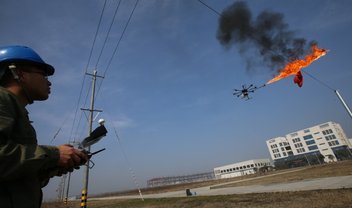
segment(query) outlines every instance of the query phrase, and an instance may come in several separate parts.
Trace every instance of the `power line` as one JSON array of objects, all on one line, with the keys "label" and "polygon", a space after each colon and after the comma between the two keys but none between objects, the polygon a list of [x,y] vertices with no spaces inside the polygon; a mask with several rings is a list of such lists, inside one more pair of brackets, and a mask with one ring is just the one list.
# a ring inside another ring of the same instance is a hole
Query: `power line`
[{"label": "power line", "polygon": [[312,75],[305,71],[302,71],[313,79],[329,89],[333,91],[335,91],[335,89],[331,87],[322,81],[318,79]]},{"label": "power line", "polygon": [[[104,11],[105,11],[106,3],[107,0],[105,0],[103,8],[101,12],[99,22],[97,28],[92,45],[89,56],[87,64],[85,69],[85,73],[87,73],[88,68],[92,55],[92,54],[95,44],[97,37],[98,32],[100,27]],[[69,141],[72,140],[73,130],[74,132],[75,122],[77,117],[79,106],[82,96],[85,80],[85,76],[83,76],[83,78],[79,94],[77,104],[73,121],[72,127],[70,132]],[[61,130],[64,124],[65,124],[68,117],[67,117],[57,131],[53,137],[53,139],[51,140],[51,144],[54,141]],[[77,127],[78,128],[79,124]]]},{"label": "power line", "polygon": [[121,0],[118,3],[114,12],[114,14],[111,22],[106,36],[104,41],[103,46],[98,57],[98,59],[96,63],[95,68],[97,68],[99,62],[103,51],[107,42],[108,37],[110,33],[113,23],[114,23],[117,12],[120,6]]},{"label": "power line", "polygon": [[142,201],[144,201],[143,195],[139,185],[138,181],[136,177],[136,175],[132,168],[130,163],[124,150],[122,144],[120,140],[121,140],[114,125],[113,126],[114,132],[118,143],[121,149],[122,154],[128,166],[129,170],[130,173],[134,183],[136,187],[137,188]]},{"label": "power line", "polygon": [[92,46],[90,52],[90,53],[86,67],[85,73],[87,73],[87,72],[89,65],[92,55],[95,44],[97,38],[101,23],[102,19],[105,9],[107,0],[105,0],[104,3],[104,4],[100,17],[97,29],[95,35]]},{"label": "power line", "polygon": [[221,14],[217,11],[202,1],[200,0],[198,0],[199,2],[211,10],[218,15],[221,16]]},{"label": "power line", "polygon": [[113,59],[116,53],[122,39],[123,38],[127,28],[130,22],[136,8],[139,1],[140,0],[137,0],[131,13],[130,14],[130,15],[121,35],[116,46],[110,59],[108,62],[108,64],[104,72],[103,76],[105,76],[108,70],[109,69]]},{"label": "power line", "polygon": [[[106,6],[106,4],[107,0],[105,0],[104,3],[100,16],[97,28],[95,33],[94,38],[90,52],[89,56],[85,70],[85,74],[87,73],[89,65],[92,55],[95,44],[98,34],[98,32],[100,28],[102,19]],[[72,126],[70,138],[72,139],[72,135],[75,124],[75,123],[77,116],[78,111],[82,96],[85,80],[85,75],[83,76],[83,80],[81,86],[81,87],[77,104],[74,117],[73,124]]]},{"label": "power line", "polygon": [[[137,0],[133,8],[125,25],[121,35],[117,43],[111,56],[109,60],[106,68],[103,74],[103,77],[105,77],[107,72],[109,69],[111,65],[112,61],[116,54],[118,48],[124,36],[129,25],[136,8],[138,4],[139,0]],[[98,87],[97,94],[100,92],[101,87],[103,83],[103,80],[99,85]]]}]

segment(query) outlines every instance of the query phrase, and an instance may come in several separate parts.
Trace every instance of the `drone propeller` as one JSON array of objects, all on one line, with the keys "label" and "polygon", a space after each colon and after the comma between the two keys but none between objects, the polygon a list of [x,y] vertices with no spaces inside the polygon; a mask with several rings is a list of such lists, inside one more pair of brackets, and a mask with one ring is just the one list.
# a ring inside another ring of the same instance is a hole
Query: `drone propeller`
[{"label": "drone propeller", "polygon": [[235,89],[234,90],[233,95],[237,95],[235,96],[240,97],[243,99],[244,99],[248,100],[252,98],[250,96],[249,98],[249,93],[253,93],[260,88],[267,86],[265,84],[259,87],[258,87],[253,84],[250,84],[247,88],[246,84],[243,84],[241,90]]}]

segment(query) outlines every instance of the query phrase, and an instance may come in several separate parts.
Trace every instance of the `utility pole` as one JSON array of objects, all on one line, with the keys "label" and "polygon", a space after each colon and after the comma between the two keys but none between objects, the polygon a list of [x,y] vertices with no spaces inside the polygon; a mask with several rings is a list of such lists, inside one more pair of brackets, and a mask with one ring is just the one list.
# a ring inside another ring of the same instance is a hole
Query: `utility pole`
[{"label": "utility pole", "polygon": [[[97,77],[104,78],[103,76],[99,76],[98,77],[96,69],[95,71],[94,69],[93,74],[87,73],[85,74],[92,77],[92,90],[90,107],[89,109],[85,109],[81,108],[81,110],[88,111],[89,111],[89,129],[88,136],[91,134],[92,130],[93,116],[94,112],[101,112],[103,111],[94,109],[95,94],[96,80]],[[81,204],[81,208],[87,208],[88,187],[89,181],[89,169],[90,169],[89,165],[90,161],[88,160],[85,166],[85,171],[84,186],[82,190]],[[89,145],[88,150],[90,153],[90,147]]]},{"label": "utility pole", "polygon": [[58,201],[62,201],[63,199],[63,194],[65,187],[65,174],[61,179],[59,183],[59,186],[57,190],[58,193],[57,198],[58,196]]},{"label": "utility pole", "polygon": [[64,202],[66,205],[68,203],[69,191],[70,186],[71,172],[68,173],[68,178],[66,190]]},{"label": "utility pole", "polygon": [[335,92],[341,102],[345,108],[351,118],[352,118],[352,114],[351,111],[348,106],[345,102],[342,97],[338,91],[339,90],[335,90]]}]

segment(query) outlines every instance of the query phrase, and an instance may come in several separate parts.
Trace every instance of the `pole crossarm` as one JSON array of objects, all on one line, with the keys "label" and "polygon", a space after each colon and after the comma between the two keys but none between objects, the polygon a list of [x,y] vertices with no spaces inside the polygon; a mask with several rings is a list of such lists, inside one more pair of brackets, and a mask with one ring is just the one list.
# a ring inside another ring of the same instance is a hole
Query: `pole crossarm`
[{"label": "pole crossarm", "polygon": [[81,110],[85,111],[96,112],[104,112],[102,110],[94,109],[85,108],[81,108]]},{"label": "pole crossarm", "polygon": [[84,74],[91,76],[95,78],[98,78],[96,77],[104,79],[106,77],[98,75],[97,76],[96,71],[94,71],[92,75],[92,73],[88,73],[88,72]]}]

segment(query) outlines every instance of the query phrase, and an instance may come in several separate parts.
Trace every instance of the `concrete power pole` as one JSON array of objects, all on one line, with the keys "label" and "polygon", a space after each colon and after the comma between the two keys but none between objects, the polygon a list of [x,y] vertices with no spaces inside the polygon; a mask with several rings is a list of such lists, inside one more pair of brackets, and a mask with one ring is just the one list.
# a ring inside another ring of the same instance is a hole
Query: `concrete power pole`
[{"label": "concrete power pole", "polygon": [[[93,74],[87,73],[85,74],[92,77],[92,90],[90,107],[89,109],[85,109],[81,108],[81,110],[88,111],[89,111],[89,129],[88,136],[91,134],[92,130],[93,116],[94,112],[101,112],[103,111],[94,109],[95,96],[96,78],[98,77],[103,78],[105,77],[99,76],[97,75],[97,71],[95,70],[94,69]],[[85,171],[84,186],[82,190],[81,204],[81,208],[87,208],[88,187],[89,181],[89,169],[90,169],[89,165],[90,161],[88,160],[85,166]],[[88,150],[90,153],[90,147],[89,145]]]}]

